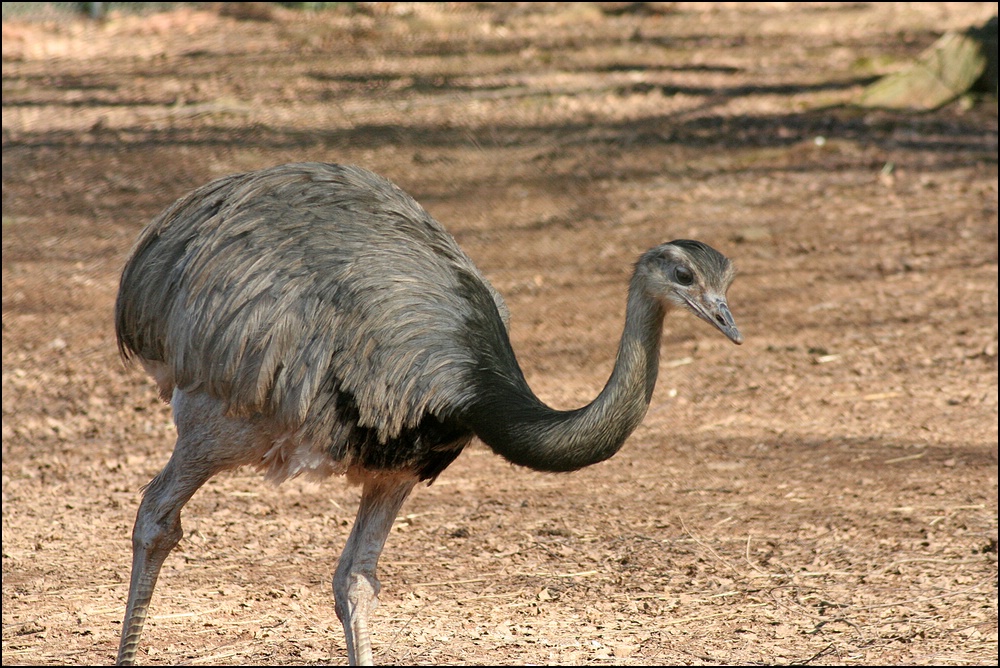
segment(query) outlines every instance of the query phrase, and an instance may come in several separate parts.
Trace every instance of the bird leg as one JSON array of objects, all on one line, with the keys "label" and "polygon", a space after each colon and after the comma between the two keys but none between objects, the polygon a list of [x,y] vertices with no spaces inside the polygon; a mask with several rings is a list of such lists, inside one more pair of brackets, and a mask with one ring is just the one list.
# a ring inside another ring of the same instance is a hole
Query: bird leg
[{"label": "bird leg", "polygon": [[350,665],[373,665],[371,642],[368,627],[368,616],[376,608],[380,584],[376,576],[377,563],[397,513],[418,480],[415,476],[395,474],[375,474],[365,478],[356,520],[339,561],[333,580],[336,612],[344,627]]},{"label": "bird leg", "polygon": [[146,487],[136,518],[132,535],[133,558],[130,584],[117,661],[117,665],[133,665],[151,597],[164,560],[183,536],[180,518],[181,510],[199,488],[219,471],[239,466],[266,447],[266,439],[251,423],[225,418],[222,403],[203,395],[191,395],[175,390],[172,402],[178,437],[173,453],[168,463]]},{"label": "bird leg", "polygon": [[117,665],[133,665],[148,607],[163,562],[182,537],[180,514],[181,508],[209,477],[189,478],[179,474],[179,465],[176,457],[172,457],[169,463],[147,487],[137,515],[132,535],[133,553],[131,580],[128,599],[117,660]]}]

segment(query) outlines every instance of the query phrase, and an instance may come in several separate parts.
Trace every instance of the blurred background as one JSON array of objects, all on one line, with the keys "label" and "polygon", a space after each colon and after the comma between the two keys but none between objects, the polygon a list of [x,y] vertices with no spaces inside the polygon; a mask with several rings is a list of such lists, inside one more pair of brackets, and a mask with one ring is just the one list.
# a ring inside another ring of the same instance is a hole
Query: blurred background
[{"label": "blurred background", "polygon": [[[381,560],[382,604],[373,619],[377,661],[384,663],[654,664],[658,663],[997,664],[997,194],[996,3],[3,3],[3,664],[107,663],[116,652],[127,587],[131,528],[141,488],[169,458],[174,428],[149,379],[119,361],[111,318],[119,272],[141,227],[176,199],[215,177],[293,161],[358,163],[396,182],[447,227],[509,302],[513,346],[536,394],[556,408],[579,407],[597,395],[613,365],[631,266],[645,248],[676,238],[699,238],[730,256],[740,271],[728,299],[746,342],[738,348],[694,318],[677,314],[665,324],[660,379],[645,421],[614,459],[571,475],[544,475],[511,467],[479,444],[469,448],[431,487],[418,489],[404,508]],[[187,506],[184,539],[164,567],[139,656],[143,663],[255,664],[344,662],[343,636],[334,613],[329,581],[355,512],[357,489],[335,480],[264,487],[252,470],[212,480]]]}]

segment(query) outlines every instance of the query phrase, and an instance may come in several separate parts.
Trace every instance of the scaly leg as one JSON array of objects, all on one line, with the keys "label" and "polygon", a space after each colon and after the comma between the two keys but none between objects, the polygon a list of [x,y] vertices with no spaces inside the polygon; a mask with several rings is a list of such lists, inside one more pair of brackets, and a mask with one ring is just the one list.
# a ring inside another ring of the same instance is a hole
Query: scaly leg
[{"label": "scaly leg", "polygon": [[117,661],[117,665],[133,665],[148,607],[162,564],[169,553],[177,544],[182,536],[180,513],[183,506],[211,475],[200,475],[193,478],[182,474],[183,465],[175,455],[166,466],[147,488],[138,512],[132,535],[133,551],[132,570],[128,601],[123,626]]},{"label": "scaly leg", "polygon": [[173,454],[165,467],[145,488],[132,533],[133,557],[130,585],[117,660],[117,665],[133,665],[151,597],[164,560],[182,537],[180,514],[183,507],[198,489],[219,471],[236,467],[252,459],[266,444],[266,439],[252,423],[224,418],[222,404],[204,395],[190,395],[176,390],[172,401],[178,437]]},{"label": "scaly leg", "polygon": [[338,564],[333,580],[336,612],[344,627],[350,665],[373,665],[371,642],[368,627],[368,616],[376,608],[380,584],[376,576],[377,563],[397,513],[418,480],[413,475],[373,474],[365,480],[357,517]]}]

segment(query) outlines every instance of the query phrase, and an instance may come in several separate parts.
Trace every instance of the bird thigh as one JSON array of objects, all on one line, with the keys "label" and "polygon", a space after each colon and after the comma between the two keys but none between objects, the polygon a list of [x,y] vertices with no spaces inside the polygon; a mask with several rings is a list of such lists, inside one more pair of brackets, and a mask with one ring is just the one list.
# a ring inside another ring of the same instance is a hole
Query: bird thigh
[{"label": "bird thigh", "polygon": [[233,469],[243,465],[258,465],[275,442],[275,431],[264,417],[232,417],[226,416],[226,403],[201,392],[189,393],[175,388],[171,402],[178,436],[171,463],[181,474],[200,479],[207,480],[220,471]]}]

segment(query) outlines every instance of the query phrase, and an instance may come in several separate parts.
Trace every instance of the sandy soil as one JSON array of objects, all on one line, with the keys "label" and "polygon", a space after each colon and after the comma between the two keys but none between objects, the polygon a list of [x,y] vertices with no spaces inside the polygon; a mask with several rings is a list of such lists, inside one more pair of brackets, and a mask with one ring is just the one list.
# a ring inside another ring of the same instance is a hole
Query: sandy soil
[{"label": "sandy soil", "polygon": [[[400,183],[449,228],[509,301],[515,347],[532,387],[554,407],[575,407],[593,398],[608,376],[620,331],[629,266],[648,247],[676,237],[700,238],[732,256],[741,272],[728,296],[747,343],[738,348],[693,318],[678,315],[666,324],[660,380],[647,418],[616,458],[572,475],[543,475],[510,466],[480,445],[470,448],[431,487],[419,488],[403,509],[381,560],[382,600],[373,622],[377,662],[408,664],[987,664],[997,663],[997,101],[968,97],[931,114],[862,111],[849,106],[865,84],[904,65],[946,31],[980,23],[996,11],[996,3],[741,3],[377,5],[312,14],[228,3],[222,11],[184,9],[143,17],[112,15],[105,21],[3,22],[3,664],[87,664],[113,661],[127,592],[131,528],[140,490],[168,459],[174,428],[149,379],[118,361],[110,316],[121,266],[140,228],[171,201],[213,177],[290,160],[359,163]],[[268,487],[250,470],[213,479],[187,506],[184,539],[165,564],[138,659],[148,664],[343,664],[345,651],[329,580],[353,519],[358,490],[337,479]]]}]

